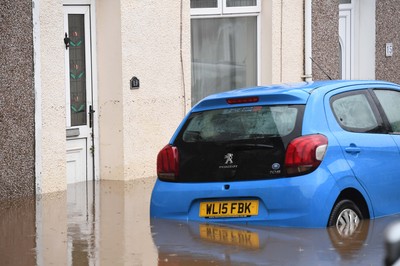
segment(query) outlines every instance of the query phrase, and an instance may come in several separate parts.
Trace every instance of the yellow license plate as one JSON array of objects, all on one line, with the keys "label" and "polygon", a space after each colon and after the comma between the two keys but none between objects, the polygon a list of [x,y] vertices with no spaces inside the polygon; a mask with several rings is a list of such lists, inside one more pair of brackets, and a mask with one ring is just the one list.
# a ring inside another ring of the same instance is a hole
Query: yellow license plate
[{"label": "yellow license plate", "polygon": [[245,217],[258,215],[258,207],[259,203],[258,200],[237,200],[233,201],[223,201],[205,202],[201,202],[200,205],[199,216],[202,217],[212,218],[225,217]]},{"label": "yellow license plate", "polygon": [[229,245],[244,247],[254,249],[258,249],[260,245],[259,242],[259,237],[257,233],[248,231],[242,230],[233,229],[228,227],[218,226],[206,224],[200,224],[199,226],[200,238],[207,241],[219,243]]}]

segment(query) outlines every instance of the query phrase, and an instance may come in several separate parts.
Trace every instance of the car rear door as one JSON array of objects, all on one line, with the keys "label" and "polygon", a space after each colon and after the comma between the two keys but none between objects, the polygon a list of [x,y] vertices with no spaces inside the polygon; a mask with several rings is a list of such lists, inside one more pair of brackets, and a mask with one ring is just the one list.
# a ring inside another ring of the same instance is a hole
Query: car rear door
[{"label": "car rear door", "polygon": [[336,137],[342,148],[343,153],[355,176],[368,193],[371,201],[374,213],[375,217],[391,214],[400,211],[400,194],[398,193],[399,181],[399,175],[398,164],[400,160],[399,150],[393,138],[388,133],[387,129],[376,105],[372,94],[367,88],[354,90],[348,88],[329,93],[325,100],[326,111],[332,133]]}]

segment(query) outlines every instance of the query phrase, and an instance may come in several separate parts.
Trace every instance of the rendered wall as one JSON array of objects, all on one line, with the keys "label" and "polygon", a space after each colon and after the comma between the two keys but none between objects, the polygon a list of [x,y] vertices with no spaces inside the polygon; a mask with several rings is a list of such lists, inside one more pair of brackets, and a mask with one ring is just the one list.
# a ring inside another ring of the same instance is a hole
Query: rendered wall
[{"label": "rendered wall", "polygon": [[260,35],[261,41],[260,58],[260,79],[261,85],[273,84],[287,82],[300,82],[304,73],[304,6],[303,1],[293,0],[281,1],[262,1],[261,24],[261,31]]},{"label": "rendered wall", "polygon": [[37,42],[35,48],[35,72],[37,72],[35,84],[37,109],[36,112],[36,123],[39,130],[36,134],[37,142],[37,146],[36,167],[39,169],[36,174],[37,182],[37,193],[46,193],[58,191],[66,189],[66,152],[65,87],[65,69],[64,64],[65,54],[65,46],[63,41],[64,25],[63,6],[61,1],[48,1],[35,1],[34,13],[38,14],[38,21],[34,21],[37,32],[36,34]]},{"label": "rendered wall", "polygon": [[[122,0],[118,1],[100,0],[97,4],[98,35],[97,37],[99,73],[99,88],[100,165],[101,179],[115,179],[126,180],[144,177],[156,176],[156,158],[158,151],[167,144],[176,128],[188,110],[190,101],[190,27],[189,0],[180,1],[154,1],[150,4],[146,1],[138,1]],[[130,80],[135,75],[140,81],[140,89],[130,90]],[[106,25],[108,22],[114,26]],[[113,42],[107,41],[109,37]]]},{"label": "rendered wall", "polygon": [[123,179],[124,166],[123,147],[123,117],[122,113],[123,109],[122,92],[123,88],[122,83],[122,63],[121,40],[121,10],[120,1],[112,0],[100,0],[96,2],[96,21],[98,76],[98,97],[99,105],[98,109],[99,123],[99,132],[100,172],[100,179]]},{"label": "rendered wall", "polygon": [[[186,113],[190,102],[190,59],[190,29],[189,0],[159,1],[152,1],[150,5],[145,1],[121,0],[122,55],[123,105],[124,143],[125,179],[155,176],[156,172],[156,158],[158,151],[167,144],[176,128]],[[136,75],[140,80],[140,88],[136,90],[129,90],[129,80]]]},{"label": "rendered wall", "polygon": [[[400,8],[398,0],[380,0],[376,2],[376,79],[386,80],[398,83],[400,83],[400,37],[399,33],[400,17]],[[389,57],[386,57],[386,43],[393,43],[393,56]]]},{"label": "rendered wall", "polygon": [[35,131],[34,124],[35,107],[34,102],[33,58],[32,17],[32,2],[28,0],[2,0],[0,6],[0,127],[0,199],[13,198],[35,195],[35,169],[34,161],[35,157],[34,148],[35,143],[34,138]]}]

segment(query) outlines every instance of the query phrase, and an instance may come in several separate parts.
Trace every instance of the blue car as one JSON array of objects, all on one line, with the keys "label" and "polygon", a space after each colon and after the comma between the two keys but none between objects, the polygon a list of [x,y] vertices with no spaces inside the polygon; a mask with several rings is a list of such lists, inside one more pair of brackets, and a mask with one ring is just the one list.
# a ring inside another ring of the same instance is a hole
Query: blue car
[{"label": "blue car", "polygon": [[335,226],[342,232],[356,228],[362,219],[369,219],[400,213],[400,85],[383,81],[350,81],[334,80],[249,88],[231,91],[212,95],[199,102],[186,116],[168,144],[159,153],[157,159],[157,180],[152,191],[150,211],[151,218],[156,218],[213,223],[233,223],[290,227],[324,227]]}]

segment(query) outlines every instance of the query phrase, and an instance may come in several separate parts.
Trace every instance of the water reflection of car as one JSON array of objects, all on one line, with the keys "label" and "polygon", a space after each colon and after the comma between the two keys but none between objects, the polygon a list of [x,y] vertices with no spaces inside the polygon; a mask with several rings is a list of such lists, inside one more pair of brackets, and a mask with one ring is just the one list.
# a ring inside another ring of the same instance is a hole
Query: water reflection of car
[{"label": "water reflection of car", "polygon": [[391,216],[374,220],[361,221],[357,229],[343,236],[336,227],[324,228],[289,228],[224,224],[214,224],[158,219],[151,219],[151,231],[154,244],[157,248],[159,265],[383,265],[385,257],[383,237],[383,232],[386,227],[393,220]]},{"label": "water reflection of car", "polygon": [[386,246],[385,266],[400,266],[400,221],[396,221],[388,225],[386,229],[385,230],[385,248]]},{"label": "water reflection of car", "polygon": [[398,163],[400,159],[400,85],[381,81],[320,81],[315,82],[251,88],[222,93],[207,97],[196,105],[184,119],[168,145],[161,150],[157,159],[157,180],[152,193],[150,212],[151,217],[195,221],[206,223],[239,223],[278,226],[313,227],[336,226],[343,234],[356,228],[362,219],[381,217],[400,212],[400,195],[398,191],[400,183]]}]

